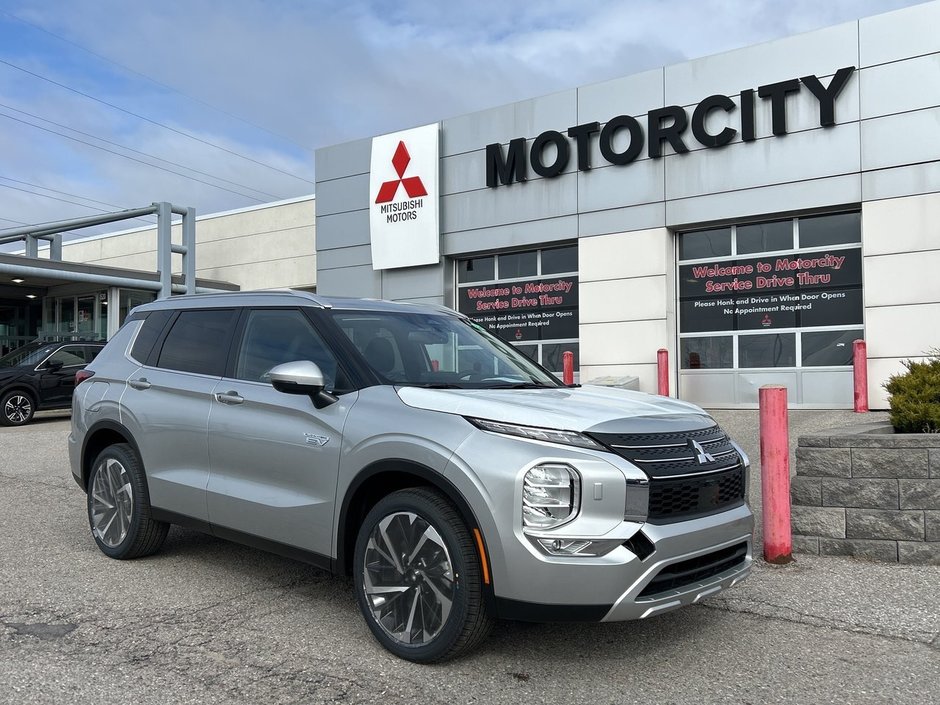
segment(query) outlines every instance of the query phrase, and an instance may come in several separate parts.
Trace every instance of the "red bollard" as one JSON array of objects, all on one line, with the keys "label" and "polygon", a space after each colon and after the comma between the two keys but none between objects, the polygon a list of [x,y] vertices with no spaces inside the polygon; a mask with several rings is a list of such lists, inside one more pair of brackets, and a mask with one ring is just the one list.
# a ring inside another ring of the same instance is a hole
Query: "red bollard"
[{"label": "red bollard", "polygon": [[761,486],[763,509],[763,556],[768,563],[783,564],[792,562],[791,510],[790,503],[789,445],[787,398],[787,387],[776,385],[766,385],[759,388],[760,458],[761,468]]},{"label": "red bollard", "polygon": [[572,351],[565,351],[563,354],[563,383],[567,385],[572,385],[574,382],[574,356]]},{"label": "red bollard", "polygon": [[660,348],[657,353],[658,394],[664,396],[669,396],[669,379],[668,356],[668,350],[664,348]]},{"label": "red bollard", "polygon": [[867,356],[867,346],[864,340],[859,339],[853,342],[854,393],[854,411],[860,413],[869,412],[868,399]]}]

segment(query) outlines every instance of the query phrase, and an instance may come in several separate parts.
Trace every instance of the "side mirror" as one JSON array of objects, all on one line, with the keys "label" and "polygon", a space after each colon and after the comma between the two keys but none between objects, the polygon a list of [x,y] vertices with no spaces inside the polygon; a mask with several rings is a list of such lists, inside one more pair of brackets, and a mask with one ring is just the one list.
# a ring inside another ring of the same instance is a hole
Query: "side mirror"
[{"label": "side mirror", "polygon": [[308,395],[318,409],[323,408],[337,401],[337,397],[325,390],[324,376],[319,367],[311,361],[293,361],[278,365],[269,370],[264,376],[278,392],[290,394]]},{"label": "side mirror", "polygon": [[61,369],[64,365],[63,361],[59,360],[51,360],[46,363],[45,368],[51,372],[55,372]]}]

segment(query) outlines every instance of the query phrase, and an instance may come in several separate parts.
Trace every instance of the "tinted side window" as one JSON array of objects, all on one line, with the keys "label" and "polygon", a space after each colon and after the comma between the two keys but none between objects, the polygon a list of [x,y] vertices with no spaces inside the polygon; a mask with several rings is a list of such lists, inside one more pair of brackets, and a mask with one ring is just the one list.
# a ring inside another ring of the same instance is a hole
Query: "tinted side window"
[{"label": "tinted side window", "polygon": [[235,322],[236,311],[230,310],[190,310],[182,311],[165,338],[157,363],[158,367],[215,376],[222,376],[228,350],[229,335]]},{"label": "tinted side window", "polygon": [[61,363],[63,367],[77,366],[86,364],[86,360],[83,346],[67,346],[60,349],[51,355],[46,365],[50,363]]},{"label": "tinted side window", "polygon": [[273,367],[283,363],[304,360],[315,362],[323,373],[327,389],[334,389],[337,373],[336,360],[307,318],[298,310],[268,310],[260,309],[249,312],[236,363],[235,378],[253,381],[263,381],[265,374]]},{"label": "tinted side window", "polygon": [[137,336],[130,355],[137,361],[143,364],[147,363],[153,347],[173,313],[171,310],[161,310],[151,312],[147,315]]}]

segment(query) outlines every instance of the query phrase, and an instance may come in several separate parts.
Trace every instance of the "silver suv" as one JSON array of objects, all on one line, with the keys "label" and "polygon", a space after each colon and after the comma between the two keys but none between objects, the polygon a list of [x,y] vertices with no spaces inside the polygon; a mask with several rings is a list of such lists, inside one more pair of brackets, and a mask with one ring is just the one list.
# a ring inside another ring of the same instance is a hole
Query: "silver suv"
[{"label": "silver suv", "polygon": [[598,387],[567,387],[539,366],[465,317],[449,309],[370,300],[334,299],[297,292],[260,292],[173,298],[138,307],[86,371],[75,393],[69,447],[72,472],[85,493],[92,536],[105,555],[124,560],[157,552],[171,523],[193,527],[353,577],[358,604],[372,633],[391,653],[418,662],[443,661],[483,641],[495,618],[537,621],[614,621],[649,617],[704,598],[745,578],[752,565],[752,515],[746,504],[749,467],[745,454],[701,409],[673,399]]}]

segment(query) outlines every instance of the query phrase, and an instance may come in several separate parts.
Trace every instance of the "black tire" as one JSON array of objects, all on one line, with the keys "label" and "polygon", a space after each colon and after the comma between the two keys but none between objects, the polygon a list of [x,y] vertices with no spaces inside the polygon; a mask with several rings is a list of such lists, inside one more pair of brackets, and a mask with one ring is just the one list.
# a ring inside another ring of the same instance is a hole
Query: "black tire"
[{"label": "black tire", "polygon": [[[489,613],[483,591],[481,561],[473,538],[453,505],[438,491],[425,488],[413,488],[395,492],[380,500],[367,515],[359,530],[355,548],[353,574],[357,601],[369,628],[380,643],[398,657],[418,663],[438,662],[454,658],[470,651],[487,637],[495,622]],[[385,554],[380,556],[370,542],[373,533],[386,518],[388,534],[396,532],[407,546],[407,534],[425,536],[424,542],[418,541],[421,550],[409,564],[399,561],[403,571],[388,562],[389,544],[384,544]],[[435,632],[428,638],[418,638],[419,643],[409,643],[394,635],[389,625],[401,623],[393,613],[417,615],[417,606],[422,608],[418,618],[423,625],[433,624]],[[387,579],[391,583],[412,581],[407,590],[392,588],[392,599],[376,597],[389,612],[383,619],[385,627],[373,611],[373,603],[367,594],[367,587],[371,582],[374,595],[376,590],[374,580]],[[446,617],[432,585],[440,589],[443,585],[453,599]],[[449,580],[435,569],[446,559],[451,568]],[[367,566],[367,551],[372,560]],[[440,550],[439,538],[446,552]],[[428,533],[425,525],[434,529]],[[397,607],[391,605],[398,598]],[[426,539],[432,533],[436,538]]]},{"label": "black tire", "polygon": [[22,390],[12,390],[0,396],[0,425],[7,426],[20,426],[29,423],[32,419],[35,412],[36,403],[32,395]]},{"label": "black tire", "polygon": [[[153,520],[151,516],[148,489],[142,463],[132,447],[123,443],[109,446],[98,455],[93,464],[88,479],[87,503],[89,522],[93,537],[99,548],[107,556],[117,559],[130,559],[151,555],[160,549],[168,533],[169,524]],[[108,522],[108,505],[115,509]]]}]

